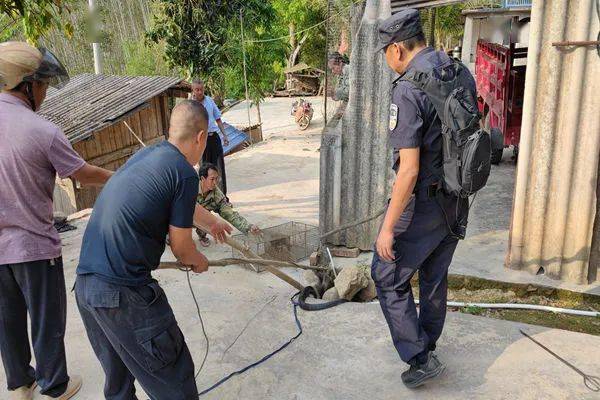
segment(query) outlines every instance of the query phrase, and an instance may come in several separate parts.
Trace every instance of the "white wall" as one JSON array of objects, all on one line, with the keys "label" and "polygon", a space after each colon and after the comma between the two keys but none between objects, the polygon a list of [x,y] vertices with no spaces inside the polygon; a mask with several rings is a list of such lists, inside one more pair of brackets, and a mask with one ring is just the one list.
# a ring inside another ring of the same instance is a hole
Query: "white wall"
[{"label": "white wall", "polygon": [[[477,42],[480,38],[492,42],[506,45],[510,43],[511,21],[517,14],[521,18],[527,15],[516,13],[512,15],[500,15],[478,16],[467,15],[467,20],[465,24],[465,36],[463,40],[463,60],[473,72],[474,70]],[[520,27],[513,26],[514,39],[519,47],[527,47],[529,40],[529,24],[527,23]],[[471,27],[467,26],[471,23]]]}]

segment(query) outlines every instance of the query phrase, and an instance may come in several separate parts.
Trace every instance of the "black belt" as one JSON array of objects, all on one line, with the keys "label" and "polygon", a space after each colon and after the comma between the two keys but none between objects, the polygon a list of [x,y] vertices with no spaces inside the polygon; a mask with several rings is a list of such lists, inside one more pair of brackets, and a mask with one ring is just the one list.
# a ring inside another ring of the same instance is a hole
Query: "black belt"
[{"label": "black belt", "polygon": [[418,188],[413,189],[413,193],[417,199],[424,199],[435,198],[439,189],[440,189],[440,185],[437,183],[429,185]]}]

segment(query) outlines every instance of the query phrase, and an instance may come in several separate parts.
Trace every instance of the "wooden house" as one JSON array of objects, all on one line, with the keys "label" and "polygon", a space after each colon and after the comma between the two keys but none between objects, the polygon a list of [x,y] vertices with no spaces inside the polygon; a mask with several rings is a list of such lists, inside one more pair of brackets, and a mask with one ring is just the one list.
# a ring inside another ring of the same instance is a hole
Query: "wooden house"
[{"label": "wooden house", "polygon": [[[88,163],[112,170],[118,169],[134,153],[142,146],[129,128],[148,146],[166,138],[167,130],[174,97],[187,97],[188,86],[182,83],[181,79],[166,77],[133,77],[84,74],[73,77],[66,87],[58,91],[50,92],[39,113],[61,127],[75,149]],[[92,207],[101,188],[81,187],[67,179],[57,183],[55,191],[55,210],[69,214],[74,211]]]}]

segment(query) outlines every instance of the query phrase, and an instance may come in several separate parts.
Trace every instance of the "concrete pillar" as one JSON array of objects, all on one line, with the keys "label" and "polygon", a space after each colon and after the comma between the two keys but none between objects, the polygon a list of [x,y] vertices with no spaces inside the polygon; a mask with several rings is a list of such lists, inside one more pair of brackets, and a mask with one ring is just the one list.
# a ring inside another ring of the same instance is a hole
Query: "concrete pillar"
[{"label": "concrete pillar", "polygon": [[[353,32],[353,45],[350,63],[350,88],[348,104],[340,123],[336,127],[328,126],[324,131],[321,147],[320,220],[320,228],[322,233],[367,217],[373,214],[384,206],[390,192],[392,173],[391,167],[392,155],[388,140],[388,123],[393,73],[387,66],[382,52],[376,54],[375,49],[378,42],[378,26],[381,21],[391,15],[390,0],[367,0],[359,32]],[[380,220],[367,223],[330,238],[329,243],[368,250],[372,249],[379,225]]]}]

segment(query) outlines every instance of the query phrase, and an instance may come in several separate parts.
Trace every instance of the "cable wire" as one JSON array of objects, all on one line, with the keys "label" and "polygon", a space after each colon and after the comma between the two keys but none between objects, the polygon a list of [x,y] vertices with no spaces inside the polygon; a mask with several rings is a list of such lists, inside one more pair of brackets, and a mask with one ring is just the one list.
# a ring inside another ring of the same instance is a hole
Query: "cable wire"
[{"label": "cable wire", "polygon": [[[290,38],[290,34],[283,36],[274,38],[264,39],[257,39],[247,40],[244,42],[249,43],[263,43],[284,40],[286,40]],[[335,16],[338,16],[342,14],[341,12],[338,14],[330,17],[316,24],[294,33],[297,35],[313,29],[322,25],[326,23],[327,21]]]},{"label": "cable wire", "polygon": [[[327,21],[340,16],[347,10],[345,9],[337,13],[332,15],[320,22],[308,27],[294,33],[296,35],[303,33],[318,27],[326,23]],[[252,39],[244,41],[247,43],[263,43],[290,39],[290,34],[283,36],[274,38],[264,39]],[[358,0],[360,1],[353,2],[347,7],[348,11],[354,4],[359,4],[365,0]]]},{"label": "cable wire", "polygon": [[223,378],[208,388],[200,392],[198,395],[203,396],[226,382],[233,377],[241,374],[265,362],[286,348],[303,334],[303,329],[297,313],[298,303],[295,299],[301,293],[299,292],[290,298],[293,305],[293,314],[295,323],[298,330],[297,334],[274,351],[266,355],[259,360],[243,368],[233,372]]},{"label": "cable wire", "polygon": [[191,283],[190,274],[190,268],[185,268],[186,276],[189,289],[197,310],[197,314],[201,324],[201,329],[205,339],[206,343],[206,347],[202,362],[198,370],[195,375],[195,380],[199,376],[206,362],[208,356],[210,344],[209,338],[207,334],[201,313],[200,308]]},{"label": "cable wire", "polygon": [[[596,0],[596,8],[597,16],[600,24],[600,0]],[[599,43],[596,47],[599,58],[600,56],[600,45]],[[600,30],[597,37],[597,41],[600,41]]]}]

